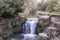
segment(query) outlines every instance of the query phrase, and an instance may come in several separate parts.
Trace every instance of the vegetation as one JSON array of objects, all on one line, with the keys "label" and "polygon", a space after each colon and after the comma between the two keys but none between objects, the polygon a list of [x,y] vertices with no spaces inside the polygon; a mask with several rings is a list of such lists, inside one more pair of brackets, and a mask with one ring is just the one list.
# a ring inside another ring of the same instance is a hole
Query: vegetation
[{"label": "vegetation", "polygon": [[56,0],[51,0],[47,1],[47,11],[48,9],[51,13],[51,11],[55,11],[54,7],[58,4]]},{"label": "vegetation", "polygon": [[0,16],[5,15],[3,16],[12,15],[13,16],[19,14],[17,13],[22,12],[22,7],[24,3],[24,0],[16,0],[18,1],[14,0],[0,0]]},{"label": "vegetation", "polygon": [[23,18],[19,17],[18,14],[18,13],[23,11],[22,5],[23,7],[24,3],[24,0],[0,0],[0,40],[8,40],[13,36],[15,32],[17,32],[21,31],[21,27],[24,21]]}]

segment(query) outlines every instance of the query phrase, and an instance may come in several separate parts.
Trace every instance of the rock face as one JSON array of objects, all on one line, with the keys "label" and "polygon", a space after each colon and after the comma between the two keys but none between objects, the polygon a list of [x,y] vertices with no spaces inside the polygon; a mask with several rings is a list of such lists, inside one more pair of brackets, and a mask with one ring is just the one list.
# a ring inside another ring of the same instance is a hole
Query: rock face
[{"label": "rock face", "polygon": [[[42,34],[40,32],[39,35],[41,37],[42,37],[42,39],[50,40],[58,40],[58,39],[57,34],[58,36],[57,28],[50,26],[52,27],[48,27]],[[44,37],[44,35],[45,35],[45,36]],[[42,36],[41,36],[41,35],[42,35]],[[56,39],[56,38],[57,38],[57,39]]]},{"label": "rock face", "polygon": [[1,20],[0,23],[0,36],[4,39],[2,40],[6,39],[7,40],[7,36],[6,25],[6,21],[5,20]]},{"label": "rock face", "polygon": [[51,19],[54,24],[55,27],[59,30],[60,30],[60,16],[57,16],[53,17],[52,15]]},{"label": "rock face", "polygon": [[40,16],[38,25],[38,29],[36,29],[40,32],[43,32],[50,24],[50,16]]},{"label": "rock face", "polygon": [[[46,30],[45,31],[43,31],[43,33],[39,33],[39,36],[42,37],[43,40],[46,39],[46,40],[60,40],[60,17],[56,17],[56,16],[55,17],[51,17],[52,25],[46,28]],[[46,36],[48,36],[46,37]],[[49,37],[47,38],[47,37]],[[44,36],[45,35],[45,36]]]},{"label": "rock face", "polygon": [[14,18],[4,19],[4,17],[1,21],[0,19],[0,37],[4,40],[9,40],[11,36],[12,37],[14,34],[18,33],[17,34],[20,32],[21,32],[22,27],[21,27],[24,21],[23,22],[23,18],[17,17],[12,17]]},{"label": "rock face", "polygon": [[39,22],[41,26],[44,26],[50,22],[50,16],[41,16],[39,20],[41,20]]},{"label": "rock face", "polygon": [[60,16],[52,16],[51,18],[54,25],[57,29],[58,35],[57,36],[59,39],[60,40]]},{"label": "rock face", "polygon": [[39,33],[40,40],[48,40],[48,35],[45,33]]}]

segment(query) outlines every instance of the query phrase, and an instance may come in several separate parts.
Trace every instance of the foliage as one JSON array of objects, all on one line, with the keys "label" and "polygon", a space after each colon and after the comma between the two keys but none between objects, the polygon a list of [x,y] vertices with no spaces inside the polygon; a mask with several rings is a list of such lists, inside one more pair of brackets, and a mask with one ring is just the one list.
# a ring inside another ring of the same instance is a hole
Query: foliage
[{"label": "foliage", "polygon": [[43,2],[44,3],[38,3],[38,4],[37,7],[38,5],[37,9],[43,11],[45,11],[47,6],[47,3]]},{"label": "foliage", "polygon": [[56,12],[60,11],[60,1],[58,0],[47,0],[44,4],[44,1],[41,5],[39,2],[38,7],[38,9],[42,11],[45,11],[54,12],[52,11]]},{"label": "foliage", "polygon": [[58,0],[48,0],[47,3],[47,9],[50,11],[55,11],[54,7],[58,4],[57,1]]},{"label": "foliage", "polygon": [[10,21],[8,20],[6,20],[6,28],[5,26],[7,34],[9,37],[13,35],[13,29]]},{"label": "foliage", "polygon": [[58,12],[60,12],[60,1],[57,1],[58,4],[53,8]]},{"label": "foliage", "polygon": [[4,15],[2,14],[8,15],[6,14],[11,15],[17,15],[18,12],[21,12],[23,4],[24,4],[24,0],[0,0],[0,16]]}]

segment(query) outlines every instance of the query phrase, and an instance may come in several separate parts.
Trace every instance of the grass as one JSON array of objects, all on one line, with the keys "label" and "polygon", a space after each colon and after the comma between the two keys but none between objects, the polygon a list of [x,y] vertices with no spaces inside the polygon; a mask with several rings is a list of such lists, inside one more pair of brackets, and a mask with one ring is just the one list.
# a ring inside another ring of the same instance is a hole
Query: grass
[{"label": "grass", "polygon": [[40,15],[55,15],[60,16],[60,12],[53,12],[41,11],[36,12]]},{"label": "grass", "polygon": [[38,11],[36,14],[32,15],[26,12],[22,13],[19,13],[19,17],[20,16],[24,18],[40,18],[40,16],[45,15],[49,15],[50,16],[55,15],[60,16],[60,12],[52,12],[42,11]]}]

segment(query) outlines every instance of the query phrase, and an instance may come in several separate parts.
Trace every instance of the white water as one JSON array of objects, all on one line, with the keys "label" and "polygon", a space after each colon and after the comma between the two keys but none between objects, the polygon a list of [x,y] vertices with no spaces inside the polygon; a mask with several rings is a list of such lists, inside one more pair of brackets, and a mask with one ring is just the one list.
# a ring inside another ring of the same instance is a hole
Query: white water
[{"label": "white water", "polygon": [[37,35],[34,33],[36,33],[36,29],[38,21],[38,18],[27,18],[27,19],[24,25],[23,26],[23,34],[19,34],[13,37],[12,40],[37,40]]},{"label": "white water", "polygon": [[37,40],[37,35],[35,33],[36,27],[38,22],[38,18],[27,18],[27,20],[24,25],[23,28],[24,32],[24,36],[23,40]]},{"label": "white water", "polygon": [[37,0],[38,4],[40,1],[40,3],[48,1],[46,0]]}]

